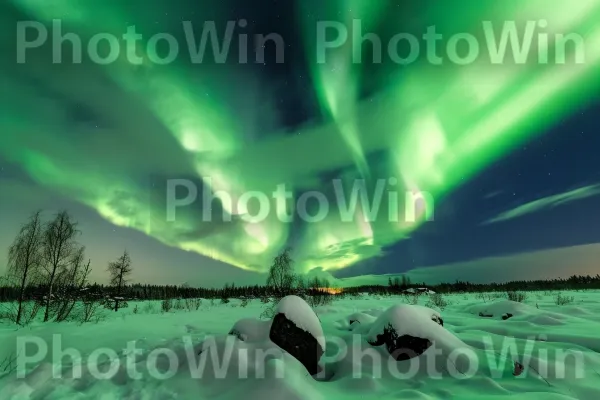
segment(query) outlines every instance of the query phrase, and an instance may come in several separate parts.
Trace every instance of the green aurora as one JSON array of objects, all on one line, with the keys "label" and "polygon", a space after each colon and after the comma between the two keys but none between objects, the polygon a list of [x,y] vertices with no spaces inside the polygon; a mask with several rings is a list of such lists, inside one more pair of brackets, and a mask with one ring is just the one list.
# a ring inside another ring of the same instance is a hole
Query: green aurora
[{"label": "green aurora", "polygon": [[[365,32],[380,27],[390,30],[398,29],[376,1],[306,1],[297,22],[306,39],[304,43],[314,88],[323,116],[317,123],[308,123],[292,136],[278,127],[267,89],[263,93],[258,83],[236,102],[231,100],[231,85],[254,85],[251,77],[240,77],[238,82],[197,77],[182,62],[165,66],[133,65],[123,58],[108,66],[61,66],[53,80],[43,80],[46,89],[79,101],[112,122],[106,136],[84,134],[89,128],[82,125],[76,139],[65,139],[64,131],[73,129],[56,100],[38,95],[34,85],[8,78],[15,66],[12,60],[2,60],[0,80],[11,96],[2,96],[1,126],[10,127],[10,134],[0,135],[0,154],[20,166],[33,180],[92,208],[113,224],[142,231],[166,244],[207,256],[244,269],[265,272],[273,256],[289,243],[294,225],[281,221],[274,212],[259,224],[238,220],[204,228],[191,213],[182,212],[175,222],[165,221],[162,202],[149,200],[146,183],[136,178],[159,172],[167,176],[209,177],[213,191],[227,191],[235,201],[250,189],[270,193],[281,183],[297,194],[308,190],[331,191],[320,177],[335,170],[344,183],[363,178],[371,188],[377,179],[396,178],[399,192],[429,193],[437,201],[494,162],[590,100],[599,87],[600,47],[600,4],[594,0],[571,2],[532,0],[525,2],[451,2],[454,18],[439,10],[426,12],[420,17],[443,32],[456,32],[481,25],[481,14],[493,15],[496,22],[538,20],[542,14],[552,28],[562,32],[575,31],[586,38],[586,63],[581,65],[491,66],[480,64],[442,69],[387,67],[385,88],[366,98],[360,94],[367,72],[352,60],[352,47],[340,48],[326,65],[315,63],[315,20],[334,18],[346,22],[361,18]],[[306,224],[293,242],[300,271],[317,268],[333,271],[382,254],[382,247],[401,241],[424,222],[424,213],[415,221],[396,222],[381,217],[369,222],[359,208],[355,222],[343,222],[334,211],[321,223]],[[155,5],[144,13],[130,9],[121,1],[86,2],[56,1],[48,8],[42,0],[11,0],[24,15],[51,25],[58,14],[66,27],[86,38],[97,32],[123,32],[123,27],[135,24],[138,33],[148,36],[157,31],[152,21],[166,11]],[[52,65],[30,62],[18,66],[20,73],[41,81]],[[250,140],[249,115],[260,115],[273,132],[261,132],[262,140]],[[225,3],[209,12],[211,16],[226,18]],[[132,149],[136,152],[122,157],[120,149]],[[223,204],[229,215],[240,212]],[[252,111],[241,112],[240,102]],[[14,40],[14,32],[3,40]],[[216,66],[201,66],[208,71]]]}]

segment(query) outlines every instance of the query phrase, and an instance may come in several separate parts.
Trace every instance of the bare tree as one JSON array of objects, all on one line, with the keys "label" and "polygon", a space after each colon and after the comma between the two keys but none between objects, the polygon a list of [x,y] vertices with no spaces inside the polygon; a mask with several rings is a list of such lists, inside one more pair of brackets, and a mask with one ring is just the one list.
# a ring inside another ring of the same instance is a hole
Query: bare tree
[{"label": "bare tree", "polygon": [[31,215],[29,219],[21,228],[18,234],[9,248],[8,263],[10,277],[15,280],[19,290],[18,306],[15,318],[17,325],[22,323],[25,292],[26,288],[37,275],[41,263],[42,237],[42,224],[39,210]]},{"label": "bare tree", "polygon": [[3,360],[0,360],[0,375],[10,373],[16,370],[18,365],[17,360],[19,355],[14,353],[9,355]]},{"label": "bare tree", "polygon": [[105,304],[105,300],[102,295],[102,293],[95,290],[90,290],[88,279],[89,273],[91,272],[90,267],[90,263],[89,259],[81,275],[81,279],[79,283],[81,289],[80,292],[82,294],[81,299],[81,309],[78,315],[81,323],[89,322],[93,319],[95,319],[97,323],[103,316],[98,312],[100,307]]},{"label": "bare tree", "polygon": [[85,265],[85,246],[80,246],[74,251],[71,259],[69,268],[62,271],[61,277],[57,280],[62,291],[58,304],[56,315],[56,322],[65,321],[71,314],[78,299],[87,281],[88,276],[90,272],[90,259]]},{"label": "bare tree", "polygon": [[47,288],[46,293],[44,318],[44,322],[48,322],[50,315],[50,309],[53,296],[53,291],[57,282],[57,278],[63,277],[71,261],[74,254],[77,250],[76,246],[75,237],[80,232],[76,229],[77,224],[65,210],[58,213],[54,219],[46,224],[43,235],[43,260],[42,269],[44,273],[44,282]]},{"label": "bare tree", "polygon": [[267,280],[267,286],[272,289],[276,293],[283,295],[288,294],[293,288],[295,280],[295,275],[293,269],[293,261],[291,257],[291,249],[286,247],[280,254],[275,257],[272,265],[270,268]]},{"label": "bare tree", "polygon": [[127,284],[129,275],[131,274],[132,270],[130,257],[127,251],[125,250],[122,256],[116,261],[110,263],[108,269],[110,276],[110,284],[116,288],[115,304],[114,311],[118,311],[119,307],[119,302],[121,295],[123,287]]}]

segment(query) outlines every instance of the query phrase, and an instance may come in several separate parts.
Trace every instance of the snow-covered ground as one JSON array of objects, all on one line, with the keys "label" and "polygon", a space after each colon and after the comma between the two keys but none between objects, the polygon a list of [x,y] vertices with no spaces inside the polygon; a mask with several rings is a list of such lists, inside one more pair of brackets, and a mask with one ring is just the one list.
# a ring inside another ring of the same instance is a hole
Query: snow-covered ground
[{"label": "snow-covered ground", "polygon": [[[441,311],[427,304],[429,295],[419,296],[418,308],[391,307],[412,302],[409,296],[345,298],[315,310],[322,329],[309,317],[297,322],[318,336],[322,331],[327,341],[319,375],[310,376],[303,365],[269,340],[270,321],[257,322],[266,305],[253,299],[246,308],[237,299],[226,305],[204,299],[198,311],[160,312],[160,302],[137,303],[138,312],[134,314],[135,303],[117,313],[106,311],[106,318],[97,323],[36,323],[18,330],[12,325],[0,322],[0,361],[17,355],[26,369],[0,374],[0,399],[307,399],[505,399],[599,399],[600,388],[600,291],[562,292],[576,300],[571,304],[555,305],[555,293],[530,293],[523,304],[468,293],[443,296],[450,304]],[[374,347],[367,341],[389,321],[399,331],[431,340],[434,344],[418,357],[402,361],[393,360],[384,346]],[[244,332],[243,341],[229,334],[233,327]],[[429,317],[439,313],[444,323],[429,323]],[[281,309],[294,315],[293,305],[286,304]],[[518,364],[523,365],[523,371],[514,376]],[[301,320],[305,309],[293,318]]]}]

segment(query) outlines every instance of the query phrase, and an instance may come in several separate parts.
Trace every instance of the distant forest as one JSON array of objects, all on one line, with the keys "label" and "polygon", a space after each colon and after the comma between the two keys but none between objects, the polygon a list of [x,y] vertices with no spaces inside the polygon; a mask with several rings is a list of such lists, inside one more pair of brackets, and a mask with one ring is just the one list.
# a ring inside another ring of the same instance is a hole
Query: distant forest
[{"label": "distant forest", "polygon": [[[600,275],[592,276],[573,276],[567,279],[539,280],[481,284],[460,281],[430,285],[423,283],[412,283],[407,279],[390,279],[387,285],[373,285],[331,289],[326,281],[311,282],[310,286],[304,284],[296,285],[286,290],[287,294],[312,294],[309,292],[323,291],[325,295],[336,296],[352,295],[358,293],[388,294],[400,294],[405,293],[407,289],[425,288],[441,294],[464,293],[522,291],[548,291],[600,289]],[[229,283],[222,288],[207,288],[191,287],[184,285],[156,285],[132,284],[124,286],[119,290],[112,286],[95,284],[91,284],[79,291],[79,297],[83,299],[91,297],[104,298],[113,298],[119,291],[118,296],[126,300],[155,300],[200,298],[209,299],[281,297],[281,292],[268,285],[238,286]],[[0,302],[15,301],[19,299],[20,288],[13,286],[0,286]],[[24,300],[40,300],[47,292],[47,288],[43,285],[25,287]]]}]

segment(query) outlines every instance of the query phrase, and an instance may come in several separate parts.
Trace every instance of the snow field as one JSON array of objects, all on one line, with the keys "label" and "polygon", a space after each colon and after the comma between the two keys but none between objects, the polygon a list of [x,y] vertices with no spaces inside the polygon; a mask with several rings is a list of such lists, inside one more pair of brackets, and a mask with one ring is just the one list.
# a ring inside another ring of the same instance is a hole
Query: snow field
[{"label": "snow field", "polygon": [[[107,311],[104,319],[97,323],[37,323],[17,330],[15,326],[0,322],[0,362],[16,353],[18,340],[30,339],[27,356],[37,355],[38,360],[27,365],[27,377],[19,378],[16,372],[0,372],[0,399],[263,399],[359,399],[363,398],[444,399],[508,399],[517,396],[521,399],[597,399],[600,392],[600,291],[570,292],[576,302],[564,305],[555,305],[555,293],[530,293],[523,304],[500,299],[482,299],[472,294],[445,295],[450,304],[443,311],[426,307],[428,296],[419,296],[417,308],[398,307],[406,302],[405,296],[343,298],[328,306],[316,308],[319,324],[291,302],[280,304],[280,310],[307,330],[326,340],[326,354],[321,358],[322,372],[313,378],[300,363],[268,340],[269,321],[257,321],[265,306],[257,298],[243,309],[235,299],[229,304],[213,304],[205,300],[198,311],[161,313],[159,301],[152,307],[140,302],[137,315],[133,313],[135,303],[116,313]],[[385,320],[401,330],[432,339],[434,346],[415,359],[397,362],[391,358],[384,346],[374,347],[368,344],[368,336],[378,330]],[[515,360],[525,365],[525,373],[517,377],[512,375]],[[431,316],[423,313],[439,313],[445,322],[443,327],[427,318]],[[81,377],[73,379],[77,363],[72,359],[81,360]],[[233,329],[243,332],[243,341],[228,333]],[[102,353],[113,350],[117,361]],[[512,318],[502,320],[501,315],[512,313]],[[97,379],[98,373],[106,373],[106,379]],[[478,368],[469,371],[475,362]]]}]

